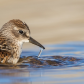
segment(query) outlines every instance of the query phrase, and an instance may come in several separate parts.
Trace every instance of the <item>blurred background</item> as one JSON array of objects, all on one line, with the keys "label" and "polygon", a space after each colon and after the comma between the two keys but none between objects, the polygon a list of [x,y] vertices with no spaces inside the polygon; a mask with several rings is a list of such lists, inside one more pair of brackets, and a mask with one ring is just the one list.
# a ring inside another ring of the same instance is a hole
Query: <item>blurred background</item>
[{"label": "blurred background", "polygon": [[[42,70],[40,67],[36,68],[36,70],[33,66],[30,70],[29,67],[27,67],[30,65],[25,62],[27,64],[22,64],[22,66],[7,68],[10,66],[0,66],[0,84],[4,83],[5,84],[84,84],[84,43],[82,42],[82,46],[81,44],[80,46],[81,42],[79,44],[75,42],[79,41],[84,41],[84,0],[0,0],[0,27],[1,29],[2,25],[12,19],[19,19],[27,23],[31,31],[31,36],[35,39],[42,44],[48,48],[46,50],[42,52],[42,56],[55,56],[53,55],[59,56],[76,57],[83,58],[83,60],[80,62],[78,59],[76,63],[74,60],[74,64],[68,60],[64,61],[63,68],[61,65],[56,67],[47,66],[51,68],[52,69],[47,69],[45,66],[45,62]],[[29,50],[22,53],[21,56],[37,56],[39,52],[37,51],[33,51]],[[34,50],[38,50],[35,48],[39,48],[29,43],[25,43],[23,47],[23,49],[32,49],[32,48],[33,47]],[[56,62],[60,61],[61,57],[60,59],[57,59]],[[65,42],[73,42],[69,44],[68,44]],[[34,66],[38,66],[38,61],[36,60],[37,65]],[[50,64],[54,64],[52,63],[55,61],[51,58],[49,58],[54,61]],[[68,63],[72,64],[71,65],[71,66],[67,64]],[[45,57],[44,60],[47,60]],[[46,45],[49,44],[48,46]]]},{"label": "blurred background", "polygon": [[[84,0],[0,0],[0,27],[1,29],[2,25],[12,19],[19,19],[27,23],[31,31],[31,36],[39,42],[43,44],[43,45],[48,44],[53,44],[66,42],[71,41],[84,41]],[[31,44],[26,44],[28,43],[24,44],[24,47],[26,47],[26,45],[28,45],[32,46]]]}]

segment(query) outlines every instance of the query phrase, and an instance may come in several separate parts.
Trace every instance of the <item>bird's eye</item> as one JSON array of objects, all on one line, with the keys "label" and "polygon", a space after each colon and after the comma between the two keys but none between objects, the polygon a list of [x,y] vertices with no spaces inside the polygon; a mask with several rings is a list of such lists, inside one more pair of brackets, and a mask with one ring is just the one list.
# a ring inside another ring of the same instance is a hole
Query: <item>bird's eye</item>
[{"label": "bird's eye", "polygon": [[21,30],[18,31],[20,32],[18,33],[23,34],[23,31]]}]

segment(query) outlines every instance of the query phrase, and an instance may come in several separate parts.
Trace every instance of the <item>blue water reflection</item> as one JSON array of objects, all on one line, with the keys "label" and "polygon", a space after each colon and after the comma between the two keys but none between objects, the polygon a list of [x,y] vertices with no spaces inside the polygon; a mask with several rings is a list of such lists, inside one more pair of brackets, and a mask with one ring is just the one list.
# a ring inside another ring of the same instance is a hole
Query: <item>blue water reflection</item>
[{"label": "blue water reflection", "polygon": [[[11,68],[11,69],[7,67],[5,68],[0,67],[0,84],[72,84],[70,83],[75,84],[84,84],[84,60],[80,60],[82,61],[78,62],[71,66],[72,65],[67,65],[71,67],[65,67],[65,66],[54,68],[49,69],[47,68],[32,68],[24,67],[20,68],[22,67]],[[84,58],[84,42],[68,42],[70,43],[58,44],[45,45],[46,49],[46,50],[43,51],[41,55],[42,57],[49,56],[47,57],[52,56],[67,56],[80,58]],[[38,56],[40,49],[38,48],[34,48],[32,49],[28,49],[22,52],[21,56]]]},{"label": "blue water reflection", "polygon": [[[56,55],[67,56],[71,56],[75,57],[73,56],[78,57],[84,57],[83,54],[84,56],[84,42],[70,42],[68,43],[60,44],[46,45],[45,44],[46,49],[44,50],[43,51],[41,55],[42,56],[51,56]],[[37,49],[38,50],[34,49],[29,50],[28,48],[28,51],[23,51],[21,55],[22,56],[26,55],[27,56],[38,56],[38,54],[40,50],[40,48],[37,48]]]}]

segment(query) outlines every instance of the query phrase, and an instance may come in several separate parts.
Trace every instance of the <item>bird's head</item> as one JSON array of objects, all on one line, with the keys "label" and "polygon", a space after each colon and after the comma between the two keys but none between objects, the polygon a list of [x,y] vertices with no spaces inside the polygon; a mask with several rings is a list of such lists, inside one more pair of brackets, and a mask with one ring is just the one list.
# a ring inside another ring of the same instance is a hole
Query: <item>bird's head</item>
[{"label": "bird's head", "polygon": [[1,33],[9,39],[16,39],[22,44],[24,42],[29,42],[34,44],[44,49],[46,48],[38,42],[30,36],[30,30],[27,24],[26,23],[21,21],[22,20],[17,19],[13,19],[13,20],[8,21],[10,22],[5,23],[1,29]]}]

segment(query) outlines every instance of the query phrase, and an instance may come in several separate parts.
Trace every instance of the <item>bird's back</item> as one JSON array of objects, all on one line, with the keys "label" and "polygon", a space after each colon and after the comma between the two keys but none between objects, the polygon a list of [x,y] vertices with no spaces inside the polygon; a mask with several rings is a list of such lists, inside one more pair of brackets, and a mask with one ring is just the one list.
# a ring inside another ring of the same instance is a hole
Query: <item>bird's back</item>
[{"label": "bird's back", "polygon": [[7,61],[11,56],[12,53],[11,50],[10,46],[8,46],[9,43],[7,39],[4,37],[0,35],[0,62],[3,63],[7,62]]}]

